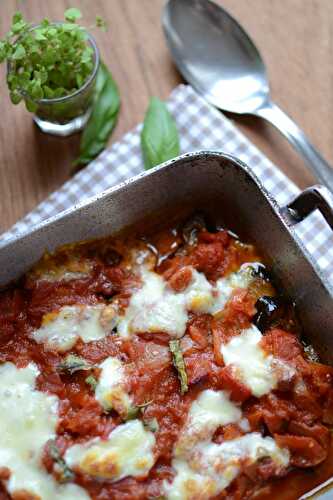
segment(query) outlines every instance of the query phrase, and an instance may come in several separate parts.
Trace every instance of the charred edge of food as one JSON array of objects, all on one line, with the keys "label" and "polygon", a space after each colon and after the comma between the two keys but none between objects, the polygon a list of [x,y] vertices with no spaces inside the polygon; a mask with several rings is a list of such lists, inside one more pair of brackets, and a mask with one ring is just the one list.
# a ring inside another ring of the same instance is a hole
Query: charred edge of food
[{"label": "charred edge of food", "polygon": [[87,251],[89,256],[91,254],[92,258],[97,254],[101,261],[108,266],[113,267],[119,265],[123,259],[123,256],[114,248],[108,244],[106,245],[100,245],[102,246],[93,245],[91,249]]},{"label": "charred edge of food", "polygon": [[102,256],[103,261],[109,266],[116,266],[120,264],[123,258],[115,249],[108,249],[110,250],[106,250],[104,254]]},{"label": "charred edge of food", "polygon": [[259,262],[255,262],[257,263],[250,263],[248,267],[251,269],[251,274],[252,274],[254,278],[259,278],[264,281],[269,282],[271,283],[273,280],[270,272],[265,265]]}]

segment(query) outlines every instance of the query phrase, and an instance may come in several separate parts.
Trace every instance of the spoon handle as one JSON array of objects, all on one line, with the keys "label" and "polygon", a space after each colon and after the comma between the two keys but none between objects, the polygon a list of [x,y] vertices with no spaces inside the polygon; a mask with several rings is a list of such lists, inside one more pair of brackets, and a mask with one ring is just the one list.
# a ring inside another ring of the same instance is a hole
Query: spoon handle
[{"label": "spoon handle", "polygon": [[309,141],[303,132],[291,118],[275,104],[272,102],[271,102],[257,110],[255,114],[265,119],[275,126],[287,139],[291,144],[303,157],[305,161],[319,181],[326,186],[333,192],[333,170],[332,168]]}]

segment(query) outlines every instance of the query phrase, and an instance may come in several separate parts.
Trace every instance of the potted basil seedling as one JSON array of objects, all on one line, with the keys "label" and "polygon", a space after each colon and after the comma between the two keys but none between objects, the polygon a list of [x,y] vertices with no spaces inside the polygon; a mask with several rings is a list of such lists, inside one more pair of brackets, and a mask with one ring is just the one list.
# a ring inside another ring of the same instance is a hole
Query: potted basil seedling
[{"label": "potted basil seedling", "polygon": [[[88,120],[94,98],[95,86],[99,65],[99,51],[93,38],[82,25],[77,24],[77,20],[82,17],[81,12],[75,8],[70,8],[65,13],[65,22],[52,23],[45,18],[39,25],[34,26],[24,20],[20,11],[14,15],[10,32],[0,42],[0,62],[7,61],[7,82],[12,102],[16,105],[23,100],[28,110],[34,114],[34,120],[41,130],[52,134],[66,136],[83,128]],[[103,20],[96,18],[96,25],[100,27],[104,26]]]}]

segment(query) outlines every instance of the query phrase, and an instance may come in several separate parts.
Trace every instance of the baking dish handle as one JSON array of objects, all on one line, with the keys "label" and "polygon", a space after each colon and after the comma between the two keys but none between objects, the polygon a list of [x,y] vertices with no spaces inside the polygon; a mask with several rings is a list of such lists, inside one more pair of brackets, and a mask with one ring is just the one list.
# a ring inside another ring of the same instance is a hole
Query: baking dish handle
[{"label": "baking dish handle", "polygon": [[290,203],[281,209],[281,214],[290,226],[297,224],[303,220],[316,209],[320,211],[332,229],[333,229],[333,195],[327,188],[321,185],[315,185],[306,189],[302,192]]}]

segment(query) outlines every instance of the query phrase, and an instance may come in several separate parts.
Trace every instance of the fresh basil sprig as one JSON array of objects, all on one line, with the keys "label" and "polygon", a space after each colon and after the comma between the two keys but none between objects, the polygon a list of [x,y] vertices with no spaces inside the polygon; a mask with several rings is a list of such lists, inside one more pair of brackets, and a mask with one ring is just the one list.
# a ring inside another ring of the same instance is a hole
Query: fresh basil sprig
[{"label": "fresh basil sprig", "polygon": [[84,130],[81,137],[80,148],[80,155],[73,165],[87,164],[93,159],[104,149],[109,138],[116,124],[120,107],[120,97],[118,88],[110,72],[107,68],[104,63],[101,63],[97,76],[95,98],[92,113]]},{"label": "fresh basil sprig", "polygon": [[144,125],[141,134],[141,147],[144,161],[145,169],[149,169],[163,162],[173,158],[179,154],[180,150],[179,137],[175,121],[169,112],[164,102],[155,97],[152,97],[144,121]]}]

